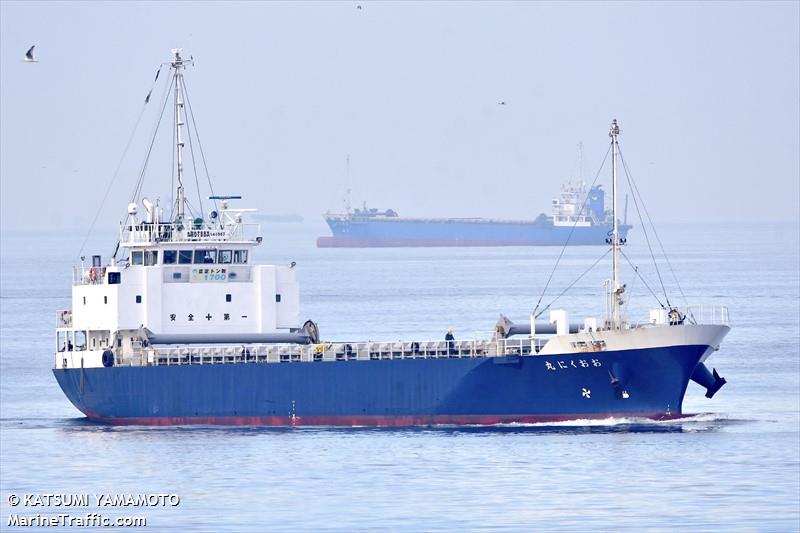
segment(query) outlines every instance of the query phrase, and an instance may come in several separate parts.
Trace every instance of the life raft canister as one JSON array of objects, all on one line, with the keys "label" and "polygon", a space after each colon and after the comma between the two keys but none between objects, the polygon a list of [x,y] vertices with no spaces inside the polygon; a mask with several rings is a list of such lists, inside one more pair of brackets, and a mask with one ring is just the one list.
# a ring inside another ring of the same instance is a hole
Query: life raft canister
[{"label": "life raft canister", "polygon": [[105,350],[102,355],[102,362],[103,366],[109,368],[114,366],[114,356],[113,352],[109,350]]}]

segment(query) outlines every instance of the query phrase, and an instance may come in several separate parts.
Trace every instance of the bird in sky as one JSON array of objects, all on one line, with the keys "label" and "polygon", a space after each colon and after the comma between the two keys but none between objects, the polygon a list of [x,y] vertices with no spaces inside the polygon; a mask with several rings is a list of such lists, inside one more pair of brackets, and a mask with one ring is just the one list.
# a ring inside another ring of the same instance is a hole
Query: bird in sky
[{"label": "bird in sky", "polygon": [[502,106],[506,105],[506,102],[505,101],[502,101],[498,102],[498,105],[504,105]]},{"label": "bird in sky", "polygon": [[25,54],[24,61],[27,62],[38,62],[34,55],[34,51],[35,45],[32,45]]},{"label": "bird in sky", "polygon": [[357,11],[358,10],[362,10],[362,6],[360,4],[356,6]]}]

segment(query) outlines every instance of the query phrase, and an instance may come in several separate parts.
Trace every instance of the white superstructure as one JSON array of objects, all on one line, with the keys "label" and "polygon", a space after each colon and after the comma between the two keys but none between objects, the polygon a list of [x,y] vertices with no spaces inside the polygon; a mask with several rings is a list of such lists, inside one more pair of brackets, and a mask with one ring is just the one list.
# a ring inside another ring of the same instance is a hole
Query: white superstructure
[{"label": "white superstructure", "polygon": [[179,50],[173,50],[174,58],[169,65],[174,69],[177,185],[174,220],[165,222],[162,208],[145,198],[129,205],[126,220],[120,227],[118,251],[107,261],[97,254],[73,269],[72,308],[58,313],[56,367],[102,366],[104,352],[111,351],[117,363],[140,351],[151,335],[193,338],[225,337],[230,339],[296,332],[299,328],[299,290],[294,267],[252,264],[253,249],[261,243],[260,226],[243,222],[245,214],[255,210],[230,207],[229,202],[240,197],[212,197],[221,203],[220,211],[212,211],[203,219],[186,215],[182,175],[183,126],[185,120],[182,73],[185,63]]}]

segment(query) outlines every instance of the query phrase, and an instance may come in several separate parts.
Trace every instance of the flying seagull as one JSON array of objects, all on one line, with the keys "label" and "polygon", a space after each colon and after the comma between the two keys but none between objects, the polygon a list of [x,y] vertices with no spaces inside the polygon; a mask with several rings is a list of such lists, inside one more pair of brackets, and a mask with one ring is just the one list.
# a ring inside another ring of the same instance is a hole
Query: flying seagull
[{"label": "flying seagull", "polygon": [[24,61],[27,62],[38,62],[34,55],[34,51],[35,45],[32,45],[25,54]]},{"label": "flying seagull", "polygon": [[505,106],[506,104],[506,102],[505,101],[502,101],[498,102],[498,105],[502,105]]},{"label": "flying seagull", "polygon": [[362,6],[361,5],[357,5],[356,8],[358,10],[362,10]]}]

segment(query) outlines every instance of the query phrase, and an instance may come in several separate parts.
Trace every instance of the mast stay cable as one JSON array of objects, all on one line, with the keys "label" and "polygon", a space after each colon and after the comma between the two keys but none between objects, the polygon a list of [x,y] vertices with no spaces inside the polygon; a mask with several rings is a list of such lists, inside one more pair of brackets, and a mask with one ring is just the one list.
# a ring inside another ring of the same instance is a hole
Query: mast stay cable
[{"label": "mast stay cable", "polygon": [[640,272],[638,267],[634,264],[622,250],[619,250],[621,254],[626,260],[633,270],[642,281],[645,286],[656,300],[663,309],[664,305],[650,286]]},{"label": "mast stay cable", "polygon": [[[584,199],[583,203],[579,211],[571,228],[567,238],[551,271],[547,281],[539,297],[532,313],[533,314],[538,317],[544,310],[544,309],[537,315],[536,313],[547,290],[570,241],[578,222],[585,208],[588,201],[588,194]],[[608,157],[611,150],[611,145],[610,145],[604,157],[592,183],[590,186],[590,190],[596,183]],[[556,300],[552,300],[545,308],[546,309]]]},{"label": "mast stay cable", "polygon": [[106,201],[118,176],[119,172],[138,129],[140,123],[150,99],[150,95],[156,83],[162,68],[159,67],[154,80],[142,106],[132,131],[129,137],[119,161],[104,194],[93,219],[81,245],[78,256],[80,256],[84,250],[87,242],[94,228]]},{"label": "mast stay cable", "polygon": [[620,150],[620,155],[626,174],[629,175],[636,195],[637,193],[642,201],[642,206],[650,224],[657,242],[658,242],[661,252],[669,268],[678,289],[688,310],[689,308],[688,300],[680,284],[679,280],[666,252],[663,244],[652,220],[636,183],[630,173],[621,151]]},{"label": "mast stay cable", "polygon": [[159,117],[154,128],[153,134],[144,160],[142,166],[131,201],[131,203],[138,203],[143,185],[144,179],[151,154],[163,117],[165,109],[172,91],[169,90],[175,77],[174,73],[168,80],[164,100]]},{"label": "mast stay cable", "polygon": [[608,248],[594,263],[581,274],[568,286],[542,309],[538,314],[535,314],[534,318],[538,318],[542,314],[553,304],[576,284],[589,272],[603,259],[611,252],[611,248]]},{"label": "mast stay cable", "polygon": [[[660,270],[658,266],[649,237],[646,224],[639,207],[639,202],[637,199],[637,195],[635,192],[632,196],[639,220],[642,226],[642,229],[649,252],[660,284],[666,300],[667,306],[671,307],[668,294],[666,290]],[[620,158],[622,162],[629,188],[633,193],[634,189],[632,183],[632,178],[625,163],[625,162],[620,149]],[[644,208],[644,200],[640,197],[643,206]],[[629,259],[629,263],[633,266],[633,265]]]},{"label": "mast stay cable", "polygon": [[[164,93],[162,97],[164,101],[154,128],[150,143],[135,186],[129,203],[138,203],[139,196],[149,160],[159,128],[171,91],[169,90],[174,74],[170,77],[165,77],[166,85],[165,83]],[[116,257],[120,243],[118,238],[112,257]],[[130,213],[127,213],[121,225],[125,225],[130,217]]]},{"label": "mast stay cable", "polygon": [[[210,191],[212,196],[216,196],[207,166],[206,160],[202,146],[195,118],[193,112],[193,108],[191,104],[190,99],[185,81],[184,82],[183,88],[186,99],[186,103],[191,117],[191,124],[194,129],[197,140],[200,153],[207,179]],[[214,210],[218,212],[217,200],[213,198]],[[198,183],[198,194],[200,194],[199,185]],[[191,132],[191,128],[187,128],[187,131]],[[191,136],[190,138],[190,151],[191,149]],[[194,165],[194,157],[192,154],[193,160]]]},{"label": "mast stay cable", "polygon": [[[190,153],[192,161],[192,166],[197,190],[200,209],[200,217],[202,217],[205,212],[203,206],[202,197],[197,170],[196,161],[195,155],[194,155],[191,129],[190,126],[187,130],[187,136],[189,141],[190,149]],[[185,90],[185,83],[184,85],[184,92]],[[187,102],[188,104],[188,97]]]}]

